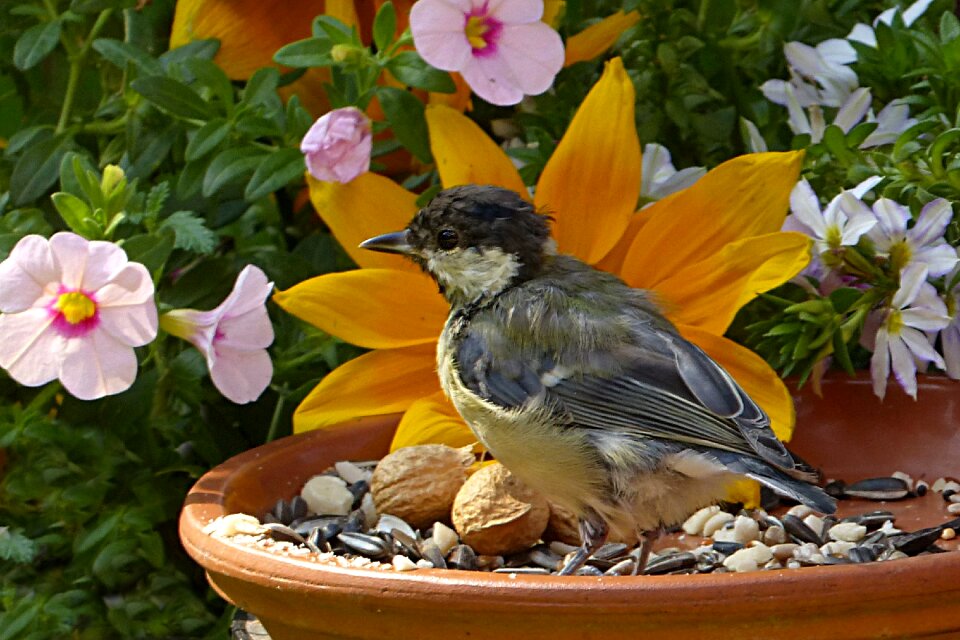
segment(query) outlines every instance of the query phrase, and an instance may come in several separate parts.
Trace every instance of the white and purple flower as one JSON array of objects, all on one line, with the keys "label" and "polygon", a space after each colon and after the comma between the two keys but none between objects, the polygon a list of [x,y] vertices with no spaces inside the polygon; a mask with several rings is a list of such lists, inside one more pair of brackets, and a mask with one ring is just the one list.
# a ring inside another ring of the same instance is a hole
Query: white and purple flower
[{"label": "white and purple flower", "polygon": [[874,204],[872,210],[877,223],[867,234],[874,244],[878,254],[889,259],[894,270],[900,271],[913,264],[920,264],[926,267],[931,277],[942,276],[952,270],[958,261],[956,250],[948,244],[944,237],[945,231],[953,216],[952,204],[941,198],[935,199],[924,206],[913,227],[906,229],[911,216],[908,208],[890,199],[880,198]]}]

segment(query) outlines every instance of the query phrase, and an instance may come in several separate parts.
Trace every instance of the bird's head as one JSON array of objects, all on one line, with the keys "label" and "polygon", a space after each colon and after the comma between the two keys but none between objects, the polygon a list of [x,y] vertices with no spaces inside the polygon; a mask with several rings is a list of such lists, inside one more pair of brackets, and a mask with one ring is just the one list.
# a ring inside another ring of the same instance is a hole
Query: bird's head
[{"label": "bird's head", "polygon": [[545,256],[554,252],[554,244],[549,235],[549,218],[536,212],[533,206],[513,191],[493,186],[465,185],[441,191],[428,205],[417,213],[406,229],[368,239],[359,246],[371,250],[403,254],[412,259],[436,280],[441,291],[452,305],[461,306],[494,296],[507,288],[532,277],[539,271]]}]

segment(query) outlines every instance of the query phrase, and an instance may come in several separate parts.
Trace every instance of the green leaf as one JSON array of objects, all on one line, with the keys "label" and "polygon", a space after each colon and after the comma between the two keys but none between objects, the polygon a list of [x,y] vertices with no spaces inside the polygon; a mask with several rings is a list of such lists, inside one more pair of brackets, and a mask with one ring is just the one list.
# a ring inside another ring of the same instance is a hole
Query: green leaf
[{"label": "green leaf", "polygon": [[202,158],[186,163],[181,171],[177,181],[176,192],[178,197],[182,200],[187,200],[199,194],[201,189],[204,177],[210,163],[207,157]]},{"label": "green leaf", "polygon": [[167,51],[158,57],[158,60],[166,70],[172,65],[182,63],[192,59],[199,59],[212,60],[221,46],[218,39],[204,39],[202,40],[195,40],[174,49]]},{"label": "green leaf", "polygon": [[19,637],[20,632],[27,628],[40,612],[43,603],[36,601],[32,598],[21,598],[17,604],[12,608],[7,610],[0,615],[0,640],[13,640]]},{"label": "green leaf", "polygon": [[353,39],[352,30],[342,22],[330,16],[324,15],[318,15],[314,20],[312,27],[312,32],[315,37],[326,37],[330,39],[333,44],[349,44],[353,43]]},{"label": "green leaf", "polygon": [[73,550],[75,554],[81,554],[101,544],[107,537],[112,532],[117,529],[118,524],[123,513],[121,510],[116,510],[106,515],[101,515],[97,523],[94,527],[79,534],[74,540]]},{"label": "green leaf", "polygon": [[46,125],[38,125],[24,128],[13,134],[8,141],[4,154],[9,157],[20,152],[28,146],[39,143],[52,138],[54,133],[54,126]]},{"label": "green leaf", "polygon": [[[101,187],[100,175],[89,159],[79,154],[72,154],[71,165],[74,179],[83,194],[91,204],[93,208],[106,208],[106,199]],[[68,160],[65,156],[64,163]]]},{"label": "green leaf", "polygon": [[133,7],[137,4],[136,0],[72,0],[70,4],[70,10],[75,13],[97,13],[106,9],[124,9]]},{"label": "green leaf", "polygon": [[396,137],[413,155],[426,164],[432,162],[432,156],[429,146],[428,131],[424,113],[424,105],[409,92],[391,87],[378,87],[377,94],[382,108]]},{"label": "green leaf", "polygon": [[204,85],[209,88],[222,104],[228,117],[232,113],[234,101],[234,89],[230,80],[220,67],[210,61],[202,59],[194,59],[186,62],[186,66],[193,75]]},{"label": "green leaf", "polygon": [[57,180],[60,164],[68,149],[70,139],[58,136],[29,147],[17,161],[10,178],[9,188],[14,195],[14,206],[21,206],[35,200],[44,194]]},{"label": "green leaf", "polygon": [[36,25],[26,30],[17,41],[14,50],[13,63],[19,69],[25,71],[35,66],[50,54],[56,46],[60,38],[61,26],[59,20]]},{"label": "green leaf", "polygon": [[74,195],[66,192],[59,192],[52,195],[51,199],[61,217],[70,229],[76,233],[89,239],[96,239],[102,236],[102,229],[95,223],[93,211],[87,203]]},{"label": "green leaf", "polygon": [[286,148],[274,152],[259,165],[250,180],[245,191],[245,198],[249,201],[253,201],[271,193],[302,177],[305,170],[304,156],[299,150]]},{"label": "green leaf", "polygon": [[940,21],[939,29],[940,41],[945,44],[960,38],[960,20],[952,13],[948,11],[942,14]]},{"label": "green leaf", "polygon": [[213,116],[209,106],[191,87],[170,78],[163,76],[149,76],[135,79],[130,86],[152,103],[175,116],[188,119],[205,120]]},{"label": "green leaf", "polygon": [[11,531],[8,527],[4,526],[0,528],[0,559],[19,564],[24,564],[32,562],[36,555],[37,551],[36,544],[30,539],[18,532]]},{"label": "green leaf", "polygon": [[387,68],[398,80],[407,85],[435,92],[446,93],[453,93],[456,88],[454,82],[447,73],[430,66],[414,51],[403,51],[398,54],[387,63]]},{"label": "green leaf", "polygon": [[329,54],[333,44],[329,38],[323,37],[315,37],[289,43],[277,51],[273,58],[276,63],[295,68],[302,68],[328,66],[334,62]]},{"label": "green leaf", "polygon": [[262,105],[270,107],[281,104],[276,93],[279,80],[279,73],[277,69],[272,67],[264,67],[255,72],[248,82],[244,90],[241,102],[248,105]]},{"label": "green leaf", "polygon": [[173,231],[175,235],[174,247],[176,248],[203,254],[211,253],[216,246],[217,236],[213,231],[206,227],[205,222],[190,211],[177,211],[165,219],[160,226],[161,230],[168,229]]},{"label": "green leaf", "polygon": [[175,245],[175,234],[173,230],[165,229],[154,233],[138,235],[126,239],[123,246],[130,260],[143,264],[150,272],[157,272],[162,269],[173,250]]},{"label": "green leaf", "polygon": [[251,147],[240,147],[223,150],[213,159],[204,177],[202,192],[205,197],[209,197],[225,186],[239,181],[253,173],[257,165],[263,160],[264,154],[261,150]]},{"label": "green leaf", "polygon": [[138,47],[119,40],[107,38],[99,38],[93,42],[92,47],[107,61],[121,69],[125,69],[128,63],[132,63],[143,73],[149,75],[160,75],[163,71],[162,66],[150,55]]},{"label": "green leaf", "polygon": [[302,105],[298,96],[294,95],[287,100],[285,119],[287,131],[286,134],[290,139],[299,140],[305,135],[314,122],[312,115]]},{"label": "green leaf", "polygon": [[832,338],[833,354],[835,358],[848,374],[854,375],[855,371],[849,352],[848,348],[843,338],[842,331],[838,329],[833,334]]},{"label": "green leaf", "polygon": [[220,145],[230,132],[230,123],[222,118],[216,118],[208,122],[195,133],[188,143],[185,153],[185,157],[188,162],[202,157],[207,154]]},{"label": "green leaf", "polygon": [[86,195],[74,169],[74,161],[78,162],[82,167],[81,171],[87,170],[97,172],[90,158],[85,153],[81,153],[74,151],[69,151],[64,156],[59,167],[60,190],[79,196]]},{"label": "green leaf", "polygon": [[863,297],[863,292],[857,289],[850,287],[841,287],[830,293],[829,297],[834,308],[837,312],[842,314],[847,312],[853,305]]},{"label": "green leaf", "polygon": [[373,38],[378,51],[384,51],[389,47],[394,37],[397,25],[396,11],[392,3],[388,0],[380,8],[377,12],[374,20],[373,29]]}]

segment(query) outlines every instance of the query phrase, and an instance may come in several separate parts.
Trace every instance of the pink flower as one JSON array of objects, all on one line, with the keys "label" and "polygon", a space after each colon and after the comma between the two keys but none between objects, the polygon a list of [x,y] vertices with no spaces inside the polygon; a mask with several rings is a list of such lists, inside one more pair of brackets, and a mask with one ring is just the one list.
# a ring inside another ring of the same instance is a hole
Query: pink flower
[{"label": "pink flower", "polygon": [[311,175],[316,179],[330,182],[347,183],[368,171],[372,149],[372,132],[370,120],[358,109],[353,107],[347,107],[334,110],[319,118],[308,131],[301,142],[301,151],[305,154],[306,165]]},{"label": "pink flower", "polygon": [[499,105],[511,105],[520,102],[524,95],[536,95],[548,90],[564,62],[564,48],[559,34],[540,20],[543,12],[543,0],[418,0],[410,12],[410,26],[416,48],[425,61],[438,69],[460,72],[473,91],[486,101]]},{"label": "pink flower", "polygon": [[15,381],[27,386],[38,386],[59,378],[66,390],[77,398],[89,400],[121,392],[129,388],[137,375],[137,359],[133,348],[153,341],[157,332],[157,311],[154,299],[154,286],[149,273],[143,265],[129,261],[121,248],[109,242],[89,241],[73,233],[61,232],[48,239],[38,235],[28,235],[20,240],[0,267],[0,364]]},{"label": "pink flower", "polygon": [[274,335],[264,302],[274,286],[259,267],[249,265],[241,271],[230,294],[218,307],[209,311],[179,309],[166,313],[161,319],[161,327],[169,333],[189,341],[205,355],[213,383],[224,396],[236,403],[241,404],[255,401],[267,387],[272,377],[273,370],[271,361],[266,349],[273,341]]}]

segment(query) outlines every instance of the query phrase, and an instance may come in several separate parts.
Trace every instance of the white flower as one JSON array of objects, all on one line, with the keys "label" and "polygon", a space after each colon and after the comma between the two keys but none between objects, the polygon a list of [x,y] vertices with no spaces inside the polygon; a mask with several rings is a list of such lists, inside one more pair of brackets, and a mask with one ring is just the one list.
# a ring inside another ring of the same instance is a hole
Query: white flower
[{"label": "white flower", "polygon": [[740,117],[741,133],[747,147],[750,152],[755,153],[767,152],[768,148],[766,143],[755,123],[748,119]]},{"label": "white flower", "polygon": [[85,401],[122,392],[134,382],[138,366],[134,348],[151,342],[157,333],[157,311],[154,299],[154,286],[148,270],[141,264],[128,261],[125,251],[110,242],[90,241],[74,233],[60,232],[47,239],[38,235],[23,236],[0,266],[0,364],[15,381],[27,386],[38,386],[58,378],[69,393]]},{"label": "white flower", "polygon": [[[888,25],[892,24],[896,13],[901,11],[899,7],[893,7],[882,12],[874,21],[872,26],[862,23],[856,24],[847,36],[847,40],[859,42],[875,48],[877,47],[877,41],[874,26],[881,22]],[[910,26],[927,11],[933,0],[918,0],[901,13],[905,26]]]},{"label": "white flower", "polygon": [[235,403],[241,404],[255,401],[267,387],[272,377],[273,370],[271,361],[266,349],[273,341],[274,335],[264,302],[274,286],[257,266],[249,265],[241,271],[229,296],[215,310],[199,311],[191,309],[179,309],[166,313],[161,319],[161,325],[165,331],[189,341],[204,354],[214,384],[223,395]]},{"label": "white flower", "polygon": [[653,201],[661,199],[671,194],[689,187],[705,174],[706,170],[702,167],[689,167],[679,171],[674,168],[669,150],[664,146],[654,143],[645,144],[642,155],[641,184],[640,194],[642,199]]},{"label": "white flower", "polygon": [[[804,112],[791,87],[787,87],[787,91],[789,118],[788,125],[795,134],[810,134],[812,143],[817,143],[822,140],[826,125],[821,107],[815,104],[808,107],[809,119]],[[870,107],[872,99],[870,88],[859,88],[850,94],[838,111],[832,123],[840,128],[844,133],[848,133],[851,129],[863,119]]]},{"label": "white flower", "polygon": [[784,223],[784,230],[798,230],[812,237],[817,254],[838,250],[842,247],[856,245],[864,234],[877,224],[876,218],[871,214],[870,210],[860,199],[883,178],[874,176],[865,180],[852,189],[843,191],[832,199],[825,209],[821,211],[818,197],[806,180],[800,180],[792,191],[790,198],[791,214]]},{"label": "white flower", "polygon": [[792,89],[795,99],[804,107],[819,105],[831,107],[840,107],[858,86],[859,82],[856,73],[846,65],[856,61],[856,52],[849,43],[841,39],[829,39],[813,47],[800,42],[789,42],[784,45],[784,53],[787,59],[791,77],[790,81],[776,80],[769,80],[761,86],[761,90],[769,101],[788,107],[787,88]]},{"label": "white flower", "polygon": [[932,277],[942,276],[950,271],[958,262],[957,252],[946,241],[943,236],[946,228],[953,216],[952,205],[941,197],[924,206],[914,226],[910,230],[906,228],[911,216],[908,208],[890,199],[880,198],[874,203],[872,211],[878,222],[867,234],[874,243],[878,254],[889,258],[895,270],[899,271],[913,264],[923,264]]},{"label": "white flower", "polygon": [[878,127],[858,146],[862,149],[894,143],[902,133],[917,123],[916,119],[909,117],[909,106],[901,100],[893,100],[875,116],[871,113],[867,117],[868,122],[878,122]]},{"label": "white flower", "polygon": [[945,295],[947,313],[951,319],[950,323],[941,333],[942,348],[948,376],[954,379],[960,379],[960,281],[960,264],[946,277],[946,283],[949,288]]},{"label": "white flower", "polygon": [[900,287],[893,296],[890,306],[883,310],[882,323],[876,335],[874,351],[871,361],[871,372],[874,394],[883,399],[892,365],[894,375],[907,394],[916,399],[917,387],[916,378],[917,362],[932,363],[940,369],[945,369],[944,360],[933,348],[924,332],[941,330],[950,322],[946,307],[933,286],[926,282],[928,273],[925,264],[914,263],[901,272]]}]

